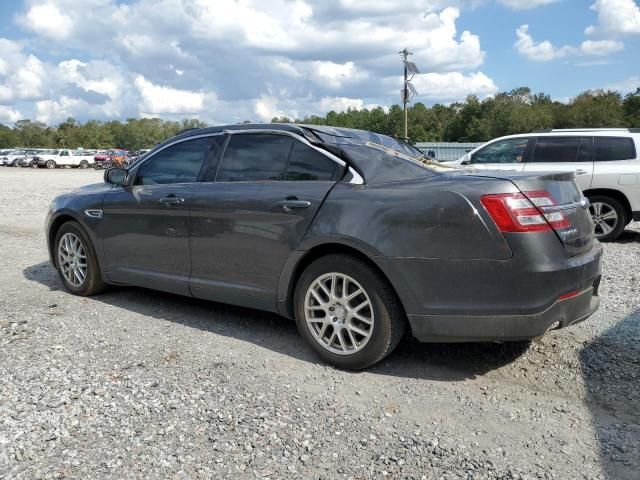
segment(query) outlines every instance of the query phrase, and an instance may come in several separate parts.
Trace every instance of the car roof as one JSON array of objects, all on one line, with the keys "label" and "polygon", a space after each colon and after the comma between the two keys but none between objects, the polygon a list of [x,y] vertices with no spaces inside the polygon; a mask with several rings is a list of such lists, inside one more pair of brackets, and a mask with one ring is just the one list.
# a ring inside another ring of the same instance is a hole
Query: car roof
[{"label": "car roof", "polygon": [[551,131],[547,130],[539,132],[534,132],[515,134],[495,138],[489,141],[491,142],[502,139],[529,137],[547,137],[570,136],[599,136],[620,137],[622,136],[640,138],[640,129],[556,129]]}]

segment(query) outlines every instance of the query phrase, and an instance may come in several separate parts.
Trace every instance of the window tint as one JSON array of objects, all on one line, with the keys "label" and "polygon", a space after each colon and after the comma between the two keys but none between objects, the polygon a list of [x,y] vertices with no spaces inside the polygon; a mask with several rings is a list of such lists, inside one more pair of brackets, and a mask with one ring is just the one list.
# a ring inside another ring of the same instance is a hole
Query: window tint
[{"label": "window tint", "polygon": [[222,182],[245,181],[283,180],[285,168],[291,149],[293,141],[290,137],[282,135],[264,134],[237,134],[231,136],[222,160],[216,181]]},{"label": "window tint", "polygon": [[60,154],[60,156],[69,156],[69,152],[67,151],[62,151]]},{"label": "window tint", "polygon": [[202,166],[209,152],[213,137],[204,137],[182,142],[166,148],[155,154],[142,164],[137,172],[136,183],[142,185],[168,184],[175,183],[188,183],[197,181]]},{"label": "window tint", "polygon": [[330,159],[326,156],[314,149],[300,142],[295,142],[287,169],[286,180],[293,181],[327,181],[334,180],[340,165]]},{"label": "window tint", "polygon": [[524,161],[524,157],[529,138],[516,138],[494,142],[472,155],[472,163],[520,163]]},{"label": "window tint", "polygon": [[593,162],[593,137],[581,137],[580,142],[579,148],[577,156],[577,162]]},{"label": "window tint", "polygon": [[580,143],[580,137],[538,137],[531,160],[531,162],[545,162],[549,163],[566,162],[576,162]]},{"label": "window tint", "polygon": [[635,159],[636,157],[635,146],[632,138],[614,137],[595,137],[595,161],[607,161],[620,160]]}]

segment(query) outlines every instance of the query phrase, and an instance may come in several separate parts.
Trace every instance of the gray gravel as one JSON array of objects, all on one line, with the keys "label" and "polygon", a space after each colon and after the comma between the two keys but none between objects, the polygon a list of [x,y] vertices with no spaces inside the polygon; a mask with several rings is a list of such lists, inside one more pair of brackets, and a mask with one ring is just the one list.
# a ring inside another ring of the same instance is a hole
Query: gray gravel
[{"label": "gray gravel", "polygon": [[407,340],[384,363],[366,372],[348,373],[321,365],[302,343],[292,323],[273,315],[133,288],[119,288],[86,300],[66,293],[54,270],[47,263],[42,227],[48,203],[57,193],[101,179],[101,171],[0,169],[0,478],[301,478],[586,479],[638,479],[640,470],[640,314],[639,281],[640,228],[629,228],[620,242],[605,245],[602,309],[588,321],[571,329],[551,333],[527,349],[519,345],[423,345]]}]

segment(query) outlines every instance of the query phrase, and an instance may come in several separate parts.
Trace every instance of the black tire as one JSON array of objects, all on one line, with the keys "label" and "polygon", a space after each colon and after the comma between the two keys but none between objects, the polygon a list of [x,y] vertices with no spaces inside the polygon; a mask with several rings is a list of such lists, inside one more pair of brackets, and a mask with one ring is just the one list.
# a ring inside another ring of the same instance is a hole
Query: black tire
[{"label": "black tire", "polygon": [[49,161],[46,161],[45,166],[48,169],[54,169],[56,168],[56,164],[55,161],[51,160],[47,160]]},{"label": "black tire", "polygon": [[[96,294],[104,290],[107,286],[102,279],[101,272],[94,247],[80,224],[74,221],[70,221],[63,224],[59,229],[56,234],[54,246],[54,258],[56,268],[64,285],[67,290],[76,295],[83,296],[88,296]],[[68,233],[75,235],[80,241],[86,253],[87,261],[87,272],[83,282],[77,286],[70,283],[64,275],[60,264],[59,255],[60,242],[63,236]]]},{"label": "black tire", "polygon": [[86,169],[90,166],[89,165],[88,161],[84,160],[82,160],[79,165],[79,168],[84,169]]},{"label": "black tire", "polygon": [[[406,316],[398,298],[387,280],[383,277],[365,261],[346,254],[331,254],[313,261],[304,271],[297,282],[294,298],[294,313],[299,332],[312,349],[326,362],[339,368],[354,370],[364,369],[379,362],[393,351],[403,337],[407,323]],[[308,288],[322,275],[334,272],[346,275],[357,282],[367,294],[373,307],[373,324],[369,339],[360,350],[350,354],[342,354],[334,353],[323,346],[312,333],[305,318],[305,299]]]},{"label": "black tire", "polygon": [[[623,204],[615,198],[601,195],[595,195],[588,198],[591,204],[590,208],[590,212],[596,226],[595,228],[596,236],[601,242],[606,242],[614,240],[620,236],[628,223],[628,216],[625,208]],[[596,205],[606,206],[604,208],[614,210],[617,216],[617,222],[613,225],[608,225],[607,227],[603,227],[601,221],[599,222],[596,216]],[[609,227],[612,227],[611,231],[605,232]]]}]

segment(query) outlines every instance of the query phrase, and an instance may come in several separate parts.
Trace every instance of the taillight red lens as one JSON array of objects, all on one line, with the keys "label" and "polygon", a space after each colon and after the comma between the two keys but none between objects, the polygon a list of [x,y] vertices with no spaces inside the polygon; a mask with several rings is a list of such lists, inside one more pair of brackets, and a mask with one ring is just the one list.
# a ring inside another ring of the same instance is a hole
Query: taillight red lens
[{"label": "taillight red lens", "polygon": [[564,212],[559,211],[544,211],[550,207],[558,206],[549,192],[541,191],[533,192],[485,195],[481,197],[481,202],[501,232],[538,232],[569,227],[570,223]]}]

